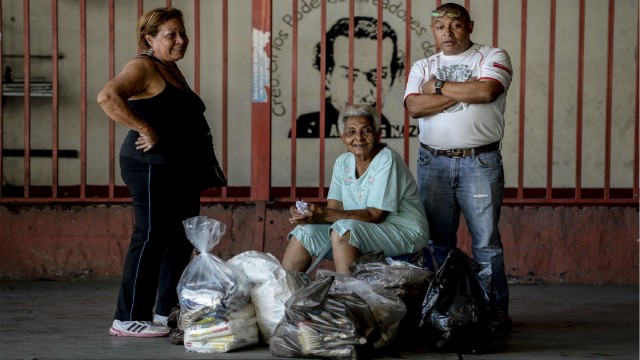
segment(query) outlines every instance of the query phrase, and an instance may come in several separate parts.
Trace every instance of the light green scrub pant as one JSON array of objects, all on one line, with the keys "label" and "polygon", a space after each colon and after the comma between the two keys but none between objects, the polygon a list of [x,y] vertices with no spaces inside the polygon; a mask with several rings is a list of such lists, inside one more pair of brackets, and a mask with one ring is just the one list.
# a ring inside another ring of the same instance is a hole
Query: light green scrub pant
[{"label": "light green scrub pant", "polygon": [[[386,257],[390,257],[412,253],[421,249],[415,247],[416,242],[420,244],[425,242],[415,239],[422,239],[424,235],[406,228],[385,222],[379,223],[373,223],[348,219],[343,219],[330,224],[297,225],[288,235],[288,239],[295,237],[299,240],[311,256],[318,256],[325,248],[331,244],[330,233],[333,229],[342,237],[346,232],[350,232],[349,244],[357,248],[361,254],[382,251]],[[333,259],[331,252],[325,258]]]}]

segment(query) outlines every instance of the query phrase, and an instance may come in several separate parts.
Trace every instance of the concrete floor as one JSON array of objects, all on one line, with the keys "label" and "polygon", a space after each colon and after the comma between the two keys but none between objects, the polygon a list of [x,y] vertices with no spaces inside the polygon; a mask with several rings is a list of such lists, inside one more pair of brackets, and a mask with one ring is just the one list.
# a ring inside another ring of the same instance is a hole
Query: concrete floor
[{"label": "concrete floor", "polygon": [[[0,281],[0,303],[3,311],[0,316],[0,359],[267,359],[276,359],[265,346],[237,350],[229,353],[203,354],[185,352],[184,346],[171,344],[168,338],[142,339],[108,336],[118,289],[118,280],[83,280],[79,281]],[[511,285],[512,301],[511,312],[514,322],[513,332],[506,337],[496,340],[491,346],[489,352],[480,355],[441,353],[417,345],[381,352],[378,359],[497,359],[639,359],[639,307],[638,286],[544,285]]]}]

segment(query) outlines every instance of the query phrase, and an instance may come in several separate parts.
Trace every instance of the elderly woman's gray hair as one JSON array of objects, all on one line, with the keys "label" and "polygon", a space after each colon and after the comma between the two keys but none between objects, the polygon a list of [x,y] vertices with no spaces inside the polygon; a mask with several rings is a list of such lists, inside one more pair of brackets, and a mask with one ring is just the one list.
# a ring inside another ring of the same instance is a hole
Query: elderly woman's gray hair
[{"label": "elderly woman's gray hair", "polygon": [[340,113],[337,122],[338,129],[341,135],[344,132],[346,121],[349,117],[361,116],[369,118],[374,128],[375,132],[378,132],[381,128],[381,121],[375,108],[369,105],[365,104],[355,104],[353,105],[346,105]]}]

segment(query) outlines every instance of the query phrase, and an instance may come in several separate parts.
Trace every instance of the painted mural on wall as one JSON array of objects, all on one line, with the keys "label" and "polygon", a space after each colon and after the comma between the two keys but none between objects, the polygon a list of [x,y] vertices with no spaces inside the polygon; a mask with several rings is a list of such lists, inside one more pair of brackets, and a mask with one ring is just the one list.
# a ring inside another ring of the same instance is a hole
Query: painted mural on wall
[{"label": "painted mural on wall", "polygon": [[[377,73],[378,69],[376,53],[378,44],[377,37],[378,27],[376,18],[359,16],[354,18],[354,42],[358,43],[357,47],[361,49],[365,48],[368,56],[354,56],[353,75],[353,103],[366,103],[373,106],[377,106],[377,80],[382,80],[379,85],[382,89],[382,102],[386,93],[391,87],[403,68],[403,64],[398,56],[397,39],[397,34],[387,23],[383,21],[383,53],[380,77]],[[325,136],[332,137],[337,137],[339,133],[336,121],[339,111],[349,102],[349,18],[341,18],[333,24],[326,34],[326,43],[325,62],[326,66],[325,89]],[[320,136],[320,111],[314,111],[301,115],[297,119],[297,128],[296,133],[298,138],[316,138]],[[321,71],[321,43],[317,43],[314,52],[315,57],[313,65],[316,70]],[[383,137],[389,137],[390,125],[388,118],[382,114]]]},{"label": "painted mural on wall", "polygon": [[[320,82],[322,57],[321,44],[321,5],[319,1],[300,1],[297,10],[298,30],[297,114],[292,114],[291,83],[292,43],[294,26],[291,6],[280,8],[278,3],[274,4],[272,58],[272,113],[275,129],[282,129],[284,137],[291,137],[292,122],[295,117],[297,139],[319,138],[321,133],[320,109],[323,101],[325,110],[325,124],[324,133],[326,138],[337,138],[339,134],[336,122],[339,111],[349,102],[349,14],[348,1],[327,1],[326,10],[327,18],[324,36],[326,40],[325,59],[325,93],[322,99]],[[389,139],[404,137],[404,110],[402,104],[402,95],[404,87],[405,45],[405,37],[407,16],[403,1],[387,1],[383,3],[381,73],[378,77],[378,0],[355,0],[354,20],[353,103],[366,103],[376,106],[379,102],[382,109],[383,137]],[[428,24],[414,17],[411,21],[412,42],[411,57],[423,57],[433,52],[434,48]],[[409,136],[417,136],[417,125],[411,122]],[[381,97],[377,96],[377,86],[381,87]]]}]

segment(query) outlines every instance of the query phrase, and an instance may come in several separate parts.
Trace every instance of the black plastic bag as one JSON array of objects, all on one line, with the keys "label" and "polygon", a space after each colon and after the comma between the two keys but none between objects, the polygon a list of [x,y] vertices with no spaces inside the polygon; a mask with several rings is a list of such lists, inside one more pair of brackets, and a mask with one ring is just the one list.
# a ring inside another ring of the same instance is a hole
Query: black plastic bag
[{"label": "black plastic bag", "polygon": [[200,146],[202,147],[200,156],[202,156],[202,161],[197,165],[200,172],[199,178],[200,182],[200,188],[205,189],[215,187],[227,187],[227,179],[220,165],[215,153],[212,136],[211,133],[207,133],[205,138],[202,141],[204,142]]},{"label": "black plastic bag", "polygon": [[455,248],[450,251],[429,287],[423,302],[420,327],[426,330],[430,337],[435,340],[434,344],[437,349],[443,351],[463,353],[479,353],[484,351],[492,340],[492,334],[490,326],[495,313],[494,304],[494,294],[491,269],[490,263],[480,263],[467,256],[462,250]]}]

